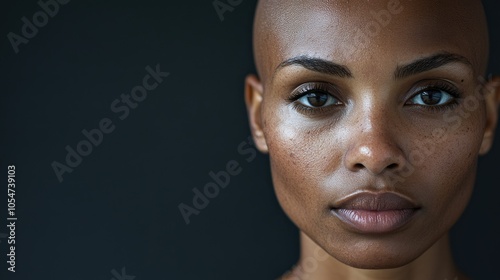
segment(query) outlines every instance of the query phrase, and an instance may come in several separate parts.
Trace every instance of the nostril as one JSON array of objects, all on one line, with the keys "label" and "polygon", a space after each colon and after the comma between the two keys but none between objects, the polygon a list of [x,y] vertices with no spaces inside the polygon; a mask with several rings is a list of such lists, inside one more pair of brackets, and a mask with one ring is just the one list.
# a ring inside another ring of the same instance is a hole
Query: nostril
[{"label": "nostril", "polygon": [[389,164],[391,165],[387,166],[387,169],[397,169],[398,168],[398,164],[396,163],[392,163],[394,164]]},{"label": "nostril", "polygon": [[354,168],[358,170],[361,169],[365,168],[364,167],[364,165],[360,163],[358,163],[354,165]]},{"label": "nostril", "polygon": [[[386,168],[386,169],[391,170],[397,169],[400,166],[396,163],[395,163],[388,165]],[[364,167],[366,166],[361,163],[357,163],[354,165],[354,169],[358,170],[362,169],[366,168]]]}]

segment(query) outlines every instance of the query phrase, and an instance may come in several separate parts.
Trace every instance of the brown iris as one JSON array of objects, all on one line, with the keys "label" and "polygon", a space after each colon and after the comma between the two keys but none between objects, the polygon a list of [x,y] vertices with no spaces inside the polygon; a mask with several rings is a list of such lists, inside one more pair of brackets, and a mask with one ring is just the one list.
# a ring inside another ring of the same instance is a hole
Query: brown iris
[{"label": "brown iris", "polygon": [[442,91],[438,90],[426,90],[420,94],[421,96],[421,100],[427,105],[435,105],[439,103],[441,101],[442,97]]},{"label": "brown iris", "polygon": [[306,94],[306,97],[310,105],[314,107],[321,107],[325,105],[327,103],[328,99],[328,94],[323,93],[319,93],[313,92],[315,93],[310,93]]}]

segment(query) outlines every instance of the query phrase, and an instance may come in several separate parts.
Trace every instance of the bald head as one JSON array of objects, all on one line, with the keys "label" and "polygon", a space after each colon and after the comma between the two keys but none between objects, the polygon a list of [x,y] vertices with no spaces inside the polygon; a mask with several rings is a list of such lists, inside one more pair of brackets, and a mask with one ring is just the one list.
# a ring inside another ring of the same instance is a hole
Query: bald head
[{"label": "bald head", "polygon": [[[397,64],[423,56],[443,52],[460,55],[469,61],[475,75],[483,75],[487,67],[488,53],[488,34],[486,20],[481,1],[475,0],[453,1],[439,1],[425,0],[419,1],[399,0],[369,1],[321,0],[310,1],[288,0],[259,0],[254,25],[254,50],[256,67],[264,86],[271,80],[277,67],[286,60],[298,56],[317,57],[347,66],[362,61],[366,61],[362,65],[373,70],[382,62],[387,63],[392,62]],[[366,69],[358,69],[358,74],[362,74]]]}]

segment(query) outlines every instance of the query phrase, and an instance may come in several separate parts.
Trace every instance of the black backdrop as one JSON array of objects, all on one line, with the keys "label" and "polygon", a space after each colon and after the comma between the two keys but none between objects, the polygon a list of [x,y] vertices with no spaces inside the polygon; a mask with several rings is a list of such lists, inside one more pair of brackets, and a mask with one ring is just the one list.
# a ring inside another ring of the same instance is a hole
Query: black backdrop
[{"label": "black backdrop", "polygon": [[[133,279],[140,280],[167,279],[273,279],[291,267],[298,257],[298,233],[279,208],[272,189],[267,155],[253,157],[254,150],[248,141],[249,132],[243,100],[243,79],[246,74],[254,71],[251,48],[251,27],[255,1],[219,1],[236,4],[220,18],[211,1],[69,1],[45,21],[36,0],[2,2],[0,32],[4,37],[0,44],[0,114],[1,118],[0,191],[0,279]],[[496,225],[500,211],[498,206],[500,143],[497,138],[497,145],[488,156],[481,158],[477,186],[469,208],[454,229],[452,235],[456,257],[463,269],[477,279],[498,279],[496,266],[499,260],[500,232]],[[193,188],[201,189],[214,180],[208,173],[218,173],[236,162],[238,174],[230,177],[230,181],[198,214],[190,216],[190,225],[186,224],[178,208],[180,202],[192,206]],[[16,166],[16,273],[8,272],[7,169],[10,164]],[[88,138],[81,131],[97,129],[103,120],[115,129],[103,136],[90,152],[82,143],[79,150],[90,154],[79,161],[72,157],[72,172],[63,173],[61,183],[53,170],[53,161],[66,165],[67,146],[76,150],[79,143]],[[491,27],[492,47],[490,72],[500,73],[498,1],[485,1]],[[169,77],[157,77],[161,84],[144,95],[139,91],[149,65],[154,71],[157,66]],[[25,30],[30,37],[21,42],[9,32],[22,36],[23,16],[32,22],[35,14],[40,26],[37,32]],[[140,102],[131,101],[127,115],[120,95],[129,95],[133,88]],[[15,39],[18,53],[9,41]]]}]

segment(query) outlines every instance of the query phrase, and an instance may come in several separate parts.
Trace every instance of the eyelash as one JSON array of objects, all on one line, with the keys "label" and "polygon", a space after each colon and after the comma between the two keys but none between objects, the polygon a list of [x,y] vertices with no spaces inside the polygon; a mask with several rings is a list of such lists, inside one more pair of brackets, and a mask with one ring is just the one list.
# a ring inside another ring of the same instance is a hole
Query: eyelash
[{"label": "eyelash", "polygon": [[[315,108],[302,105],[298,101],[300,98],[312,92],[317,92],[327,94],[343,103],[336,95],[331,93],[331,87],[323,83],[311,83],[306,85],[292,93],[288,99],[288,103],[292,103],[294,109],[301,113],[309,115],[315,114],[320,115],[338,107],[338,106],[333,105]],[[445,92],[452,96],[453,99],[449,102],[442,105],[428,106],[416,104],[407,104],[410,106],[420,107],[433,113],[441,112],[452,109],[459,105],[459,101],[461,98],[462,94],[458,89],[446,82],[436,81],[424,86],[420,87],[417,92],[408,99],[409,100],[422,93],[429,90],[440,90]]]},{"label": "eyelash", "polygon": [[299,89],[292,93],[288,100],[289,103],[292,103],[293,108],[301,113],[308,115],[320,115],[324,113],[328,112],[337,107],[332,105],[330,106],[315,108],[305,106],[299,103],[298,100],[309,93],[315,92],[327,94],[338,100],[342,103],[342,101],[335,95],[330,92],[332,91],[336,91],[331,88],[333,87],[323,83],[310,83],[306,84]]}]

